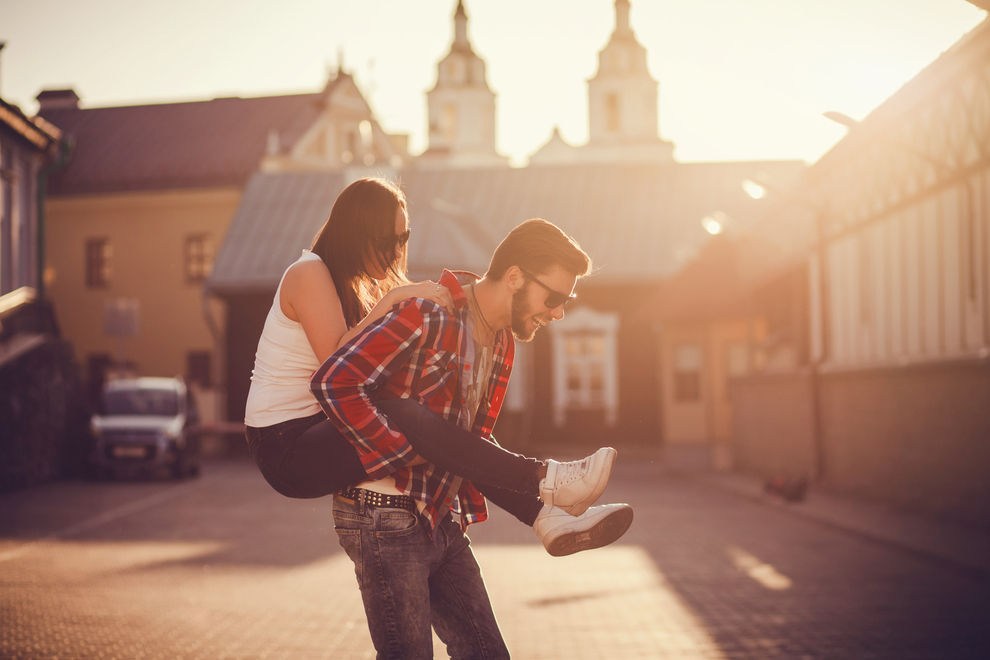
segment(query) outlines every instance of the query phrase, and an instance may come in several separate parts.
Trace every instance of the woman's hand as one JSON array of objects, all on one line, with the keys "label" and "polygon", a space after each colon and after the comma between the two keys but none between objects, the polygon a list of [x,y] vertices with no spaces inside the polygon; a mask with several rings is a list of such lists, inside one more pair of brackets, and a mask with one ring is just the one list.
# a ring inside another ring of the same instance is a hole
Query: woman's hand
[{"label": "woman's hand", "polygon": [[389,296],[394,296],[393,301],[397,301],[409,298],[423,298],[431,301],[446,308],[449,312],[454,313],[455,308],[452,296],[448,288],[433,281],[428,280],[400,286],[393,289],[389,292]]}]

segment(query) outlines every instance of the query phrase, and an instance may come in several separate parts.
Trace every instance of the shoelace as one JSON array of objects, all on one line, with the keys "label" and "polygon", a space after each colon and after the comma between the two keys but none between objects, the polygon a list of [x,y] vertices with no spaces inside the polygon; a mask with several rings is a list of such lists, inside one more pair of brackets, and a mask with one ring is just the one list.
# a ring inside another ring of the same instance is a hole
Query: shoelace
[{"label": "shoelace", "polygon": [[590,458],[586,458],[578,462],[574,462],[562,463],[559,469],[563,467],[563,474],[558,470],[557,480],[559,484],[566,484],[581,478],[588,472]]}]

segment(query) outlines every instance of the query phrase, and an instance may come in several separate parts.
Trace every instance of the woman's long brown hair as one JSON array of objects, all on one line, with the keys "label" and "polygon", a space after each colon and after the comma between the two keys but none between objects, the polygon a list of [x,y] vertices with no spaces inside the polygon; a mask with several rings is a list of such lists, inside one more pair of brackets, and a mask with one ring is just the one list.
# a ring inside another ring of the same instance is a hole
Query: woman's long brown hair
[{"label": "woman's long brown hair", "polygon": [[[398,209],[406,209],[405,195],[397,186],[387,180],[376,178],[365,178],[354,181],[339,194],[326,221],[314,238],[311,250],[321,258],[330,272],[343,309],[345,321],[348,327],[356,325],[382,296],[398,284],[406,283],[406,246],[388,251],[381,248],[382,240],[395,236],[395,220]],[[387,276],[381,280],[376,280],[368,274],[366,265],[369,258],[377,259]]]}]

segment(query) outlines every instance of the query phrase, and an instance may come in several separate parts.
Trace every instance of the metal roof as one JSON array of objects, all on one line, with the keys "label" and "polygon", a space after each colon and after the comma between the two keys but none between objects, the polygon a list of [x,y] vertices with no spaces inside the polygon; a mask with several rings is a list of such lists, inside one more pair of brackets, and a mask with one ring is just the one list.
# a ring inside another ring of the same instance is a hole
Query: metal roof
[{"label": "metal roof", "polygon": [[[463,170],[404,170],[399,182],[407,197],[412,233],[409,246],[409,274],[412,279],[436,278],[443,267],[465,268],[482,274],[496,245],[512,227],[529,218],[542,217],[562,227],[593,257],[595,283],[659,280],[676,272],[709,237],[699,222],[706,214],[720,210],[742,229],[762,216],[761,205],[744,194],[739,183],[748,176],[787,184],[805,168],[797,161],[745,162],[638,165],[633,164],[565,165]],[[306,247],[327,216],[334,199],[348,181],[341,173],[258,173],[250,180],[206,286],[216,293],[273,289],[285,268]]]}]

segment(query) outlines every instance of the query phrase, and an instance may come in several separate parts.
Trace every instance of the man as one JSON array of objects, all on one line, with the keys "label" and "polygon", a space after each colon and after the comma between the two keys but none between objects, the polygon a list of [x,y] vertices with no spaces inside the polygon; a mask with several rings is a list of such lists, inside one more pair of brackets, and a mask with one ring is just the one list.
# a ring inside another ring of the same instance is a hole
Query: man
[{"label": "man", "polygon": [[[334,520],[340,543],[354,563],[371,633],[379,657],[432,657],[431,623],[453,657],[508,658],[480,572],[462,529],[488,518],[484,498],[474,484],[418,459],[405,436],[388,425],[386,399],[413,398],[444,418],[491,440],[491,432],[503,401],[514,353],[513,337],[529,342],[538,329],[562,317],[578,280],[590,271],[590,257],[557,226],[536,218],[520,224],[498,245],[484,278],[445,271],[439,283],[451,291],[456,313],[419,298],[401,302],[328,360],[313,376],[311,385],[322,408],[352,440],[370,479],[334,497]],[[533,526],[551,554],[560,555],[608,544],[623,534],[631,522],[632,508],[624,504],[588,507],[610,472],[614,449],[604,448],[583,461],[567,463],[548,462],[539,497],[482,488],[488,497]],[[602,484],[587,497],[591,482]]]}]

